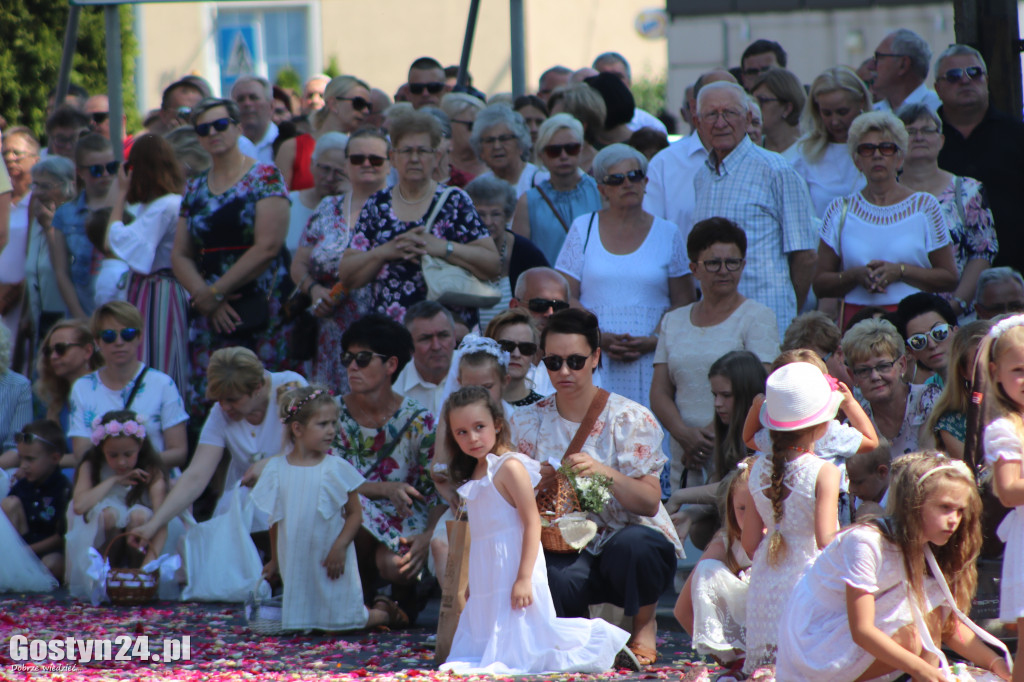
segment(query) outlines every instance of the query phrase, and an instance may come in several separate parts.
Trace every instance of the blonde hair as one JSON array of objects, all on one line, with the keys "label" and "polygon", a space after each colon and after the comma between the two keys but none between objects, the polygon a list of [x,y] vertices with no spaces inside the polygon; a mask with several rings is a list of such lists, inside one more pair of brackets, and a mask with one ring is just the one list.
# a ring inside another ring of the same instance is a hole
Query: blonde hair
[{"label": "blonde hair", "polygon": [[440,107],[443,112],[451,119],[470,109],[480,113],[487,105],[477,97],[464,93],[451,92],[444,95],[441,100]]},{"label": "blonde hair", "polygon": [[738,574],[741,568],[734,555],[732,550],[734,543],[740,542],[741,534],[740,524],[733,507],[734,496],[741,486],[747,486],[751,469],[757,457],[746,457],[737,464],[736,468],[725,477],[716,489],[719,502],[719,517],[724,520],[723,527],[723,536],[726,552],[724,563],[732,573]]},{"label": "blonde hair", "polygon": [[61,329],[73,330],[75,338],[74,342],[92,350],[89,362],[89,368],[92,372],[102,366],[104,362],[96,348],[94,338],[88,324],[84,320],[72,319],[63,319],[53,325],[42,340],[36,362],[38,378],[33,385],[34,393],[47,405],[47,411],[56,414],[67,404],[71,387],[71,383],[66,378],[55,375],[49,356],[42,352],[42,348],[48,345],[54,333]]},{"label": "blonde hair", "polygon": [[206,398],[215,401],[231,397],[250,395],[259,389],[263,384],[266,370],[254,352],[247,348],[235,346],[219,349],[212,354],[207,369],[207,379]]},{"label": "blonde hair", "polygon": [[784,351],[799,348],[807,348],[814,346],[830,353],[834,353],[839,348],[842,335],[840,330],[833,320],[821,311],[813,311],[797,316],[785,331],[781,346]]},{"label": "blonde hair", "polygon": [[289,425],[294,423],[305,425],[311,420],[322,407],[329,406],[337,407],[333,397],[328,389],[322,386],[304,385],[293,381],[279,386],[276,392],[276,398],[278,406],[278,415],[284,427],[284,439],[289,442],[294,442],[294,436]]},{"label": "blonde hair", "polygon": [[875,355],[889,355],[894,361],[903,357],[905,344],[894,325],[886,320],[871,318],[860,321],[851,327],[842,338],[842,348],[847,366],[852,367],[855,363],[866,360]]},{"label": "blonde hair", "polygon": [[892,113],[881,111],[871,111],[858,115],[851,124],[848,134],[847,147],[851,158],[857,158],[857,149],[863,136],[870,132],[876,132],[896,143],[899,148],[899,154],[905,154],[909,141],[909,137],[902,121]]},{"label": "blonde hair", "polygon": [[[353,76],[347,75],[341,75],[330,80],[326,86],[323,94],[323,98],[325,102],[337,97],[342,97],[347,95],[354,87],[361,86],[370,93],[371,89],[369,85],[363,81]],[[312,116],[312,123],[314,130],[319,131],[331,114],[330,108],[325,104],[322,108],[316,111]],[[369,101],[369,93],[366,100]]]},{"label": "blonde hair", "polygon": [[93,312],[90,324],[93,337],[98,339],[102,331],[104,318],[109,318],[128,328],[136,328],[141,335],[144,325],[142,315],[135,306],[125,301],[115,300],[102,305]]},{"label": "blonde hair", "polygon": [[862,111],[870,109],[872,100],[870,92],[864,83],[853,70],[845,66],[838,66],[826,70],[816,77],[811,86],[808,98],[800,119],[800,128],[804,136],[799,142],[802,153],[810,162],[817,162],[822,158],[829,144],[829,138],[817,101],[818,96],[838,91],[844,91],[850,98],[854,106],[860,105]]},{"label": "blonde hair", "polygon": [[[966,416],[969,405],[971,386],[973,379],[969,371],[973,358],[970,352],[972,347],[982,342],[994,323],[989,320],[976,320],[957,329],[951,341],[947,380],[926,421],[925,433],[936,434],[936,426],[939,419],[948,412],[960,412]],[[936,443],[940,442],[936,437]]]}]

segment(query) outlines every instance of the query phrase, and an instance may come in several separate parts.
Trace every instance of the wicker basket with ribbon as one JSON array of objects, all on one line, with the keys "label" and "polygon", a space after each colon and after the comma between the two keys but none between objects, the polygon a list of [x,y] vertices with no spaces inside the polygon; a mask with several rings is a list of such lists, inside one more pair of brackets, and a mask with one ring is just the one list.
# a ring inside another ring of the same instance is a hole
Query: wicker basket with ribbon
[{"label": "wicker basket with ribbon", "polygon": [[570,513],[582,511],[575,491],[571,483],[563,473],[557,473],[555,477],[555,483],[537,494],[536,501],[542,522],[541,535],[541,543],[545,550],[558,553],[578,552],[564,538],[558,524],[559,519]]},{"label": "wicker basket with ribbon", "polygon": [[[106,592],[112,604],[122,606],[132,606],[146,603],[153,600],[157,595],[159,587],[159,571],[148,572],[141,568],[109,568],[106,577]],[[114,538],[108,545],[107,550],[104,554],[104,560],[109,561],[108,555],[116,540],[128,536],[128,533],[122,533]]]}]

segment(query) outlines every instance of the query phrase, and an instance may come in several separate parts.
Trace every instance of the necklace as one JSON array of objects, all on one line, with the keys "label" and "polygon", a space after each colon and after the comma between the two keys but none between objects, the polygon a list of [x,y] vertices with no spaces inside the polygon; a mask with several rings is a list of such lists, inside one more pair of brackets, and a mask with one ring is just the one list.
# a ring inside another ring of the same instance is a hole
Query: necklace
[{"label": "necklace", "polygon": [[792,446],[788,449],[803,454],[809,454],[813,455],[815,450],[798,446]]},{"label": "necklace", "polygon": [[408,205],[413,205],[417,204],[432,193],[433,189],[433,183],[431,183],[426,191],[419,197],[413,200],[410,200],[405,197],[400,184],[396,184],[395,189],[396,189],[395,196],[402,202]]}]

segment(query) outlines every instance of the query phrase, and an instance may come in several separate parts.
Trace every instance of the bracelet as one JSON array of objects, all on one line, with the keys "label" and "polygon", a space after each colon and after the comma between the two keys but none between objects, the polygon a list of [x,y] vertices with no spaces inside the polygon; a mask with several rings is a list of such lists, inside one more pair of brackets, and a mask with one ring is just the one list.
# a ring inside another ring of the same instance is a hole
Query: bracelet
[{"label": "bracelet", "polygon": [[446,246],[445,255],[445,259],[449,258],[453,255],[455,247],[454,243],[451,241],[447,241]]},{"label": "bracelet", "polygon": [[900,270],[900,280],[904,280],[905,278],[905,264],[901,263],[899,264]]},{"label": "bracelet", "polygon": [[986,668],[989,672],[994,672],[994,666],[998,661],[1003,660],[1003,656],[1000,654],[996,654],[994,658],[992,659],[990,663]]},{"label": "bracelet", "polygon": [[215,284],[210,284],[209,288],[215,299],[218,303],[224,301],[225,297],[216,287]]}]

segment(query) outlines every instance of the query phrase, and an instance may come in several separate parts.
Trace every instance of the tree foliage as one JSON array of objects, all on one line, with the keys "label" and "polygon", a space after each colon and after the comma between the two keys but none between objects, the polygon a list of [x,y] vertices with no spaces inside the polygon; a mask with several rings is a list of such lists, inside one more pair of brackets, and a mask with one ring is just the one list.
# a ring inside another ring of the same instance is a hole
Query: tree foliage
[{"label": "tree foliage", "polygon": [[643,77],[633,80],[631,90],[634,97],[636,106],[656,115],[665,107],[667,81],[665,75],[654,77]]},{"label": "tree foliage", "polygon": [[[27,125],[39,135],[44,133],[47,99],[57,85],[64,37],[69,10],[68,0],[9,0],[0,3],[0,113],[10,124]],[[105,92],[107,84],[103,7],[81,7],[76,52],[70,81],[95,94]],[[129,130],[138,129],[139,121],[134,83],[135,62],[137,42],[133,33],[133,11],[129,5],[120,6],[123,74],[122,85]]]}]

